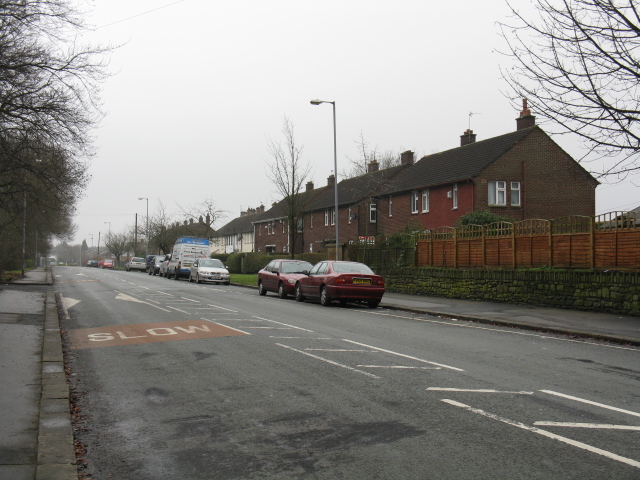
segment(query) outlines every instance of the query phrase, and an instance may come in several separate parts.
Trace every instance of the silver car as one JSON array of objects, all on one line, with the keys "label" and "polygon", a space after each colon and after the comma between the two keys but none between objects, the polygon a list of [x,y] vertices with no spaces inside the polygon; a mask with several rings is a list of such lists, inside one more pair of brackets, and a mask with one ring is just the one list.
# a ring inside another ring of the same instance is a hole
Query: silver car
[{"label": "silver car", "polygon": [[228,286],[230,279],[230,275],[224,264],[218,259],[208,259],[197,259],[190,268],[189,282],[197,281],[197,283],[208,282],[223,283]]},{"label": "silver car", "polygon": [[141,257],[132,257],[127,263],[124,269],[128,272],[132,270],[145,271],[146,271],[146,265],[145,258]]},{"label": "silver car", "polygon": [[154,275],[154,276],[160,273],[161,266],[165,259],[166,259],[166,255],[157,255],[150,261],[149,266],[149,275]]}]

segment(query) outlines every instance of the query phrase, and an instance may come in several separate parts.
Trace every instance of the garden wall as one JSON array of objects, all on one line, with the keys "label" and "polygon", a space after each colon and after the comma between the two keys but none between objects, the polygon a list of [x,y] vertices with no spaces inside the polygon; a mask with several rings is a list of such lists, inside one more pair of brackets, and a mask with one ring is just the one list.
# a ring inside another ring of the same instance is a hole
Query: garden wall
[{"label": "garden wall", "polygon": [[417,294],[476,300],[493,301],[624,314],[640,316],[640,272],[542,271],[500,270],[463,270],[428,268],[389,268],[379,269],[375,272],[384,276],[387,290],[398,293]]}]

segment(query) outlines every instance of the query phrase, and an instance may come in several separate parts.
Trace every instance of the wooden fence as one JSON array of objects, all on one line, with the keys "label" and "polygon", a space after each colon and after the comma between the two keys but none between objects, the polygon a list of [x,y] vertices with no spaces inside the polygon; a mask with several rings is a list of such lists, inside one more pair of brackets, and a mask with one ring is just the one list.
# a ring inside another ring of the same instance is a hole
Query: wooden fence
[{"label": "wooden fence", "polygon": [[612,212],[595,217],[571,216],[553,220],[527,220],[514,223],[502,222],[485,225],[472,225],[461,227],[446,227],[435,229],[419,234],[416,239],[416,265],[421,266],[464,268],[494,268],[543,267],[601,269],[623,269],[640,270],[640,214],[632,212]]}]

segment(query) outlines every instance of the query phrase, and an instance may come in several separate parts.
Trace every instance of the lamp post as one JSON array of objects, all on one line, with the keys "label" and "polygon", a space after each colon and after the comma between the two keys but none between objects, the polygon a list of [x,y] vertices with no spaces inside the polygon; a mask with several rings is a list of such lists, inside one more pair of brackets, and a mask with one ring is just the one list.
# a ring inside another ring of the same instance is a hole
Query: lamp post
[{"label": "lamp post", "polygon": [[146,250],[145,257],[150,254],[149,253],[149,238],[148,209],[148,198],[144,197],[138,197],[138,200],[146,200]]},{"label": "lamp post", "polygon": [[309,102],[313,105],[319,105],[323,103],[328,103],[333,105],[333,123],[334,145],[334,204],[335,202],[334,211],[335,230],[336,242],[335,246],[336,252],[336,260],[339,260],[339,254],[338,250],[339,246],[339,232],[338,209],[338,184],[337,161],[336,125],[336,118],[335,101],[325,101],[316,99]]}]

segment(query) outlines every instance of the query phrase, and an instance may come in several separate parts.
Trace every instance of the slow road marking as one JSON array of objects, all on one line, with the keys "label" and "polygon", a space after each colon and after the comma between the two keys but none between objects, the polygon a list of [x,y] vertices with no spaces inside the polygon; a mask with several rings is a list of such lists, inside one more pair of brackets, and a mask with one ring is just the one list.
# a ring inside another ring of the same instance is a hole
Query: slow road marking
[{"label": "slow road marking", "polygon": [[200,320],[199,321],[166,322],[147,324],[119,325],[75,330],[69,332],[71,343],[74,349],[83,349],[162,342],[205,338],[226,337],[242,335],[246,335],[246,333],[218,324]]}]

